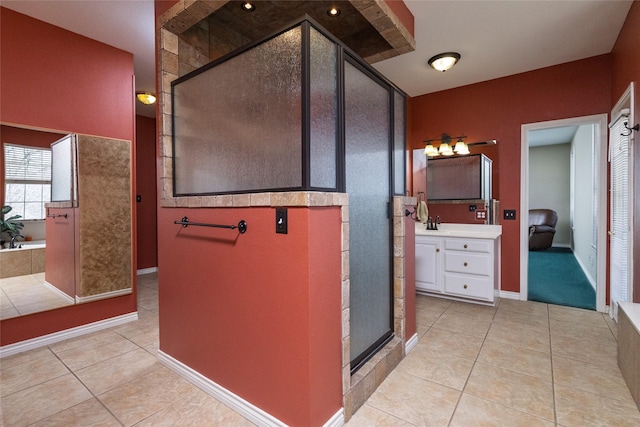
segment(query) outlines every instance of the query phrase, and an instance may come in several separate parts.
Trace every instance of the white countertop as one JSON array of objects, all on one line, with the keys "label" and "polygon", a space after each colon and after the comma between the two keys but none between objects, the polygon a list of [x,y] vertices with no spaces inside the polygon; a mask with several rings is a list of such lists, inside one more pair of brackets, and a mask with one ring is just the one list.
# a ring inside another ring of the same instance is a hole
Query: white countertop
[{"label": "white countertop", "polygon": [[7,248],[1,250],[5,251],[9,251],[30,250],[44,248],[46,247],[46,240],[38,240],[36,241],[17,241],[16,244],[17,247],[12,249],[8,249],[9,244],[6,243]]},{"label": "white countertop", "polygon": [[461,237],[487,239],[496,239],[502,234],[502,225],[471,224],[445,223],[438,224],[438,230],[426,230],[426,224],[422,223],[416,222],[415,227],[415,234],[419,235],[439,237]]}]

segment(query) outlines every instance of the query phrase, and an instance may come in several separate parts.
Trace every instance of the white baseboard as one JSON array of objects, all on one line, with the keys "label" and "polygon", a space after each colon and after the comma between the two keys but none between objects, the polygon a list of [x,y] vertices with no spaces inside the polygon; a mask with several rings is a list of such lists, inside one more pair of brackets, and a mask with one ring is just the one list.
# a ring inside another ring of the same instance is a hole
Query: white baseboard
[{"label": "white baseboard", "polygon": [[501,291],[497,291],[498,296],[501,298],[519,300],[521,300],[521,296],[519,292],[505,291],[499,290]]},{"label": "white baseboard", "polygon": [[576,256],[575,251],[573,254],[581,269],[585,275],[585,276],[594,290],[595,292],[596,290],[596,282],[592,277],[586,267],[578,256]]},{"label": "white baseboard", "polygon": [[100,300],[125,295],[132,294],[132,288],[125,289],[107,292],[95,295],[85,296],[87,297],[81,297],[76,295],[76,303],[83,303]]},{"label": "white baseboard", "polygon": [[[258,426],[286,427],[286,424],[232,392],[228,390],[179,361],[158,349],[157,356],[159,361],[178,374],[207,393],[219,400]],[[344,416],[343,407],[324,424],[328,427],[338,427],[344,425]]]},{"label": "white baseboard", "polygon": [[153,273],[158,271],[158,268],[156,267],[149,267],[151,268],[138,269],[137,271],[137,275],[141,275]]},{"label": "white baseboard", "polygon": [[44,286],[65,300],[70,304],[74,304],[75,303],[75,299],[62,291],[55,286],[51,284],[48,282],[44,281]]},{"label": "white baseboard", "polygon": [[39,337],[0,347],[0,358],[9,356],[55,343],[105,329],[117,326],[126,323],[137,320],[138,316],[137,312],[131,313],[103,320],[61,331]]},{"label": "white baseboard", "polygon": [[416,332],[406,343],[405,346],[405,354],[409,354],[409,353],[418,343],[418,336]]},{"label": "white baseboard", "polygon": [[157,356],[160,362],[161,362],[187,380],[201,389],[219,400],[255,424],[262,426],[284,427],[286,424],[252,404],[228,390],[179,361],[158,349]]},{"label": "white baseboard", "polygon": [[344,424],[344,409],[340,408],[324,425],[323,427],[342,427]]}]

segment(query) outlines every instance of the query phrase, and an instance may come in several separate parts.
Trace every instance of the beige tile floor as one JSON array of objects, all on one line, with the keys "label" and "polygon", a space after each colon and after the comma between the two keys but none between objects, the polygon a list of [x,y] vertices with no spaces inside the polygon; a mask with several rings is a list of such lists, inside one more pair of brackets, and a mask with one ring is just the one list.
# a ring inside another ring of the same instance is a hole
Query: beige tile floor
[{"label": "beige tile floor", "polygon": [[[418,325],[419,343],[349,422],[346,426],[640,426],[640,414],[617,368],[616,357],[615,325],[601,314],[538,303],[502,300],[497,307],[486,307],[419,296],[418,301]],[[139,276],[139,320],[123,325],[9,357],[0,360],[0,395],[3,426],[252,426],[250,422],[160,364],[155,356],[158,345],[157,275]]]},{"label": "beige tile floor", "polygon": [[45,285],[45,273],[37,273],[28,275],[5,278],[0,279],[0,319],[4,319],[60,307],[72,304],[71,300],[66,299],[49,287]]},{"label": "beige tile floor", "polygon": [[417,300],[417,325],[419,340],[417,345],[347,424],[348,427],[371,426],[613,426],[640,426],[640,413],[617,367],[616,354],[616,325],[606,316],[595,312],[533,302],[525,302],[502,299],[495,308],[419,296]]}]

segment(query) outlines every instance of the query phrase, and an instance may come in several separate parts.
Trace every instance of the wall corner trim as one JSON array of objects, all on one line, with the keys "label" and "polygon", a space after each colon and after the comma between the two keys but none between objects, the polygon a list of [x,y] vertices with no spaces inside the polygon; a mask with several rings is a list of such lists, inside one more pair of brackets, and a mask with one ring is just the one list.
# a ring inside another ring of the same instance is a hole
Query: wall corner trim
[{"label": "wall corner trim", "polygon": [[410,351],[417,345],[419,340],[418,337],[417,333],[416,333],[406,342],[405,347],[405,355],[409,354]]},{"label": "wall corner trim", "polygon": [[129,322],[138,320],[138,313],[134,312],[95,322],[42,336],[12,344],[0,347],[0,358],[2,358],[55,343],[101,330],[110,328],[124,324]]}]

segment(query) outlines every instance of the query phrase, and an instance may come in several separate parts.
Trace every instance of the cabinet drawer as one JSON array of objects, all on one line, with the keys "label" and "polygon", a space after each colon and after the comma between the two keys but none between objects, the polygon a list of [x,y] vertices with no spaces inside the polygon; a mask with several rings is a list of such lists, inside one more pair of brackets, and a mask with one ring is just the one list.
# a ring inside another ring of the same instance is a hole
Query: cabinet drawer
[{"label": "cabinet drawer", "polygon": [[445,254],[445,271],[450,272],[454,272],[468,274],[488,276],[492,275],[493,266],[489,254],[471,253],[453,252],[447,251]]},{"label": "cabinet drawer", "polygon": [[492,248],[492,241],[481,240],[467,239],[446,239],[445,242],[445,249],[450,250],[473,252],[489,253]]},{"label": "cabinet drawer", "polygon": [[493,286],[493,282],[490,278],[445,273],[444,287],[445,293],[468,298],[480,299],[489,301],[493,301],[493,295],[494,291]]}]

